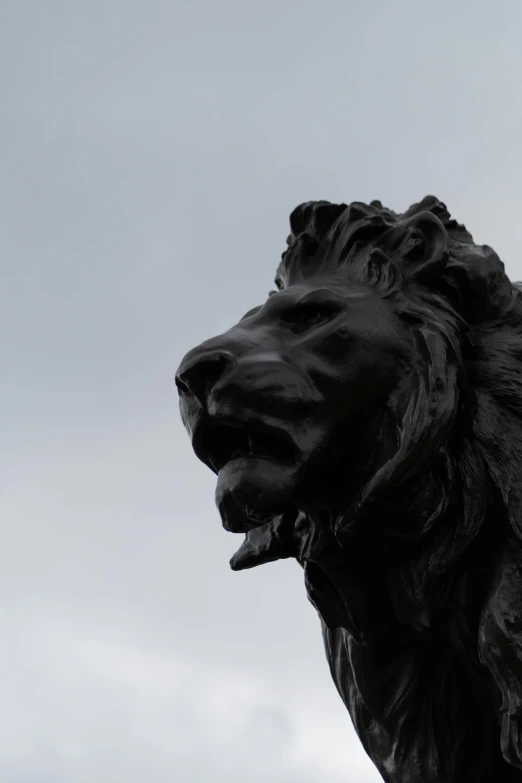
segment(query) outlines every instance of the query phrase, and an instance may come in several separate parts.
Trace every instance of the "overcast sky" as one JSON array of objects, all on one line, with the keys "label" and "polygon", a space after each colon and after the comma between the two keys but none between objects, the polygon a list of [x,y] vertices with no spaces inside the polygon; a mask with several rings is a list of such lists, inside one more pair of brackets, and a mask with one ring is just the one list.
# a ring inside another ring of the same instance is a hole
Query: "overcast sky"
[{"label": "overcast sky", "polygon": [[457,2],[317,0],[185,0],[1,0],[0,5],[0,230],[2,369],[1,377],[2,461],[0,780],[9,783],[373,783],[380,779],[363,752],[328,673],[317,616],[306,598],[300,569],[289,560],[234,575],[227,562],[240,540],[222,530],[213,499],[215,477],[194,456],[179,420],[173,375],[187,349],[229,326],[267,294],[288,232],[288,214],[297,203],[311,199],[381,201],[398,210],[434,192],[477,237],[497,249],[513,279],[522,279],[522,5],[519,0]]}]

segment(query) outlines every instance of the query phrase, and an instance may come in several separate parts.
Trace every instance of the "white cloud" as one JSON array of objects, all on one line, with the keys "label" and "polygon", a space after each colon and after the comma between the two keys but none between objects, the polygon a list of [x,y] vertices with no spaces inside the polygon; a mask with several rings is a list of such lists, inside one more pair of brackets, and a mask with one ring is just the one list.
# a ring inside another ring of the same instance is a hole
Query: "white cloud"
[{"label": "white cloud", "polygon": [[[337,755],[341,733],[321,706],[315,708],[303,694],[289,706],[274,684],[249,671],[232,672],[198,666],[172,655],[162,655],[134,647],[114,637],[96,638],[96,627],[88,628],[70,622],[70,616],[41,601],[27,601],[3,613],[3,627],[11,630],[1,649],[0,667],[11,674],[2,696],[11,706],[0,722],[0,778],[12,780],[37,779],[42,770],[57,783],[109,783],[150,779],[161,781],[179,780],[196,783],[258,781],[316,781],[341,782],[354,767],[351,760],[340,761]],[[360,781],[372,780],[360,764]]]}]

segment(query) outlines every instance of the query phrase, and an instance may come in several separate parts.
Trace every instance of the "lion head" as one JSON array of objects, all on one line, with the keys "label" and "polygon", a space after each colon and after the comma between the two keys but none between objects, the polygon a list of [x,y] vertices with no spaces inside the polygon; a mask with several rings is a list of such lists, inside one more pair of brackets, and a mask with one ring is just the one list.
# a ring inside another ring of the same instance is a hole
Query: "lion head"
[{"label": "lion head", "polygon": [[207,341],[185,355],[177,374],[181,413],[197,456],[217,474],[216,500],[225,529],[247,534],[231,563],[235,570],[291,556],[304,567],[308,595],[320,614],[332,674],[367,751],[387,781],[519,780],[515,767],[522,769],[522,559],[520,555],[522,427],[522,298],[493,249],[478,245],[438,199],[429,196],[400,215],[376,202],[335,205],[319,201],[299,205],[290,216],[291,233],[276,276],[277,290],[224,334]]}]

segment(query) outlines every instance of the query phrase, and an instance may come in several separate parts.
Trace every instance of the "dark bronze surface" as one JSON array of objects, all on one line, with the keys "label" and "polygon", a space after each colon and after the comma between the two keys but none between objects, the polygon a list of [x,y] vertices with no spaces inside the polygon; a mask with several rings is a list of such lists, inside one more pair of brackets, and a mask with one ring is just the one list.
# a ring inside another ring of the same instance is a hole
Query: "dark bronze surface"
[{"label": "dark bronze surface", "polygon": [[428,197],[400,215],[377,203],[342,205],[314,201],[297,207],[290,217],[291,234],[276,275],[277,290],[224,334],[206,341],[185,356],[176,375],[182,417],[197,456],[217,474],[216,500],[225,529],[246,534],[230,565],[237,570],[292,556],[303,566],[308,596],[320,615],[331,674],[367,752],[388,783],[504,783],[522,781],[522,295],[491,248],[477,245],[435,197]]}]

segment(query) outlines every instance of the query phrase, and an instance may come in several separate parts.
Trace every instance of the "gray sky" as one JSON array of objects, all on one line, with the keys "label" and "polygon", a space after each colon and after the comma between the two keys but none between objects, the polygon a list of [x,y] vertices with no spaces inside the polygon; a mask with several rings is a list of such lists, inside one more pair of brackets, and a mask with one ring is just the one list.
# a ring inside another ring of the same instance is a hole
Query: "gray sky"
[{"label": "gray sky", "polygon": [[187,349],[228,326],[267,294],[288,230],[288,214],[297,203],[314,198],[345,201],[378,199],[398,210],[432,192],[444,200],[457,219],[500,253],[512,278],[522,278],[522,98],[522,6],[519,0],[465,3],[374,0],[172,2],[116,0],[4,0],[0,5],[0,156],[2,376],[2,494],[0,780],[10,783],[322,783],[369,783],[379,778],[364,754],[328,674],[317,617],[307,601],[299,567],[288,561],[234,575],[227,563],[239,540],[223,531],[213,503],[214,477],[193,455],[178,418],[173,372]]}]

